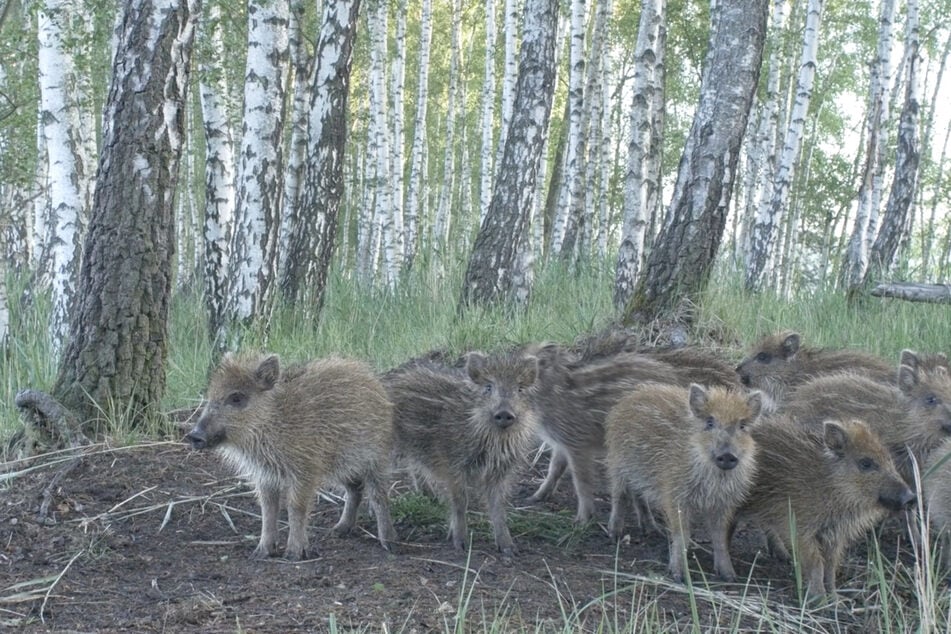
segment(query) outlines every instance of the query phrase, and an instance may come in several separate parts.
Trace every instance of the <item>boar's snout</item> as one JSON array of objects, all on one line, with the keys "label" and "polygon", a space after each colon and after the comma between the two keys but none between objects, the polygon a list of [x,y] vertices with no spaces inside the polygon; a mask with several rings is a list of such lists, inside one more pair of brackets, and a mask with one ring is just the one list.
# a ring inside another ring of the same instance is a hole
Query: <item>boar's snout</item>
[{"label": "boar's snout", "polygon": [[511,426],[516,420],[515,414],[509,408],[500,408],[494,415],[494,421],[497,426],[502,429],[505,429]]},{"label": "boar's snout", "polygon": [[190,443],[192,448],[198,450],[205,448],[207,445],[207,437],[203,431],[196,427],[189,432],[185,437],[185,440]]},{"label": "boar's snout", "polygon": [[890,510],[897,511],[908,509],[916,503],[916,495],[906,486],[897,491],[887,492],[883,492],[879,497],[879,503]]},{"label": "boar's snout", "polygon": [[742,364],[736,367],[735,371],[739,377],[740,382],[746,387],[750,387],[751,378],[748,372],[744,372]]},{"label": "boar's snout", "polygon": [[738,465],[739,459],[731,452],[725,451],[716,455],[715,462],[718,468],[725,471],[734,469]]}]

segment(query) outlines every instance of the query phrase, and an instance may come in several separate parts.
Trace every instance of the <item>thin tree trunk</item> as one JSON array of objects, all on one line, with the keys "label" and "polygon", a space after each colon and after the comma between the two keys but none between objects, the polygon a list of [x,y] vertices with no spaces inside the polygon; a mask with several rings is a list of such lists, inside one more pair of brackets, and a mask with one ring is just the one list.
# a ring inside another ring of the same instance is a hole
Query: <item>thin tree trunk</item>
[{"label": "thin tree trunk", "polygon": [[518,266],[522,243],[525,239],[534,193],[540,154],[547,134],[553,94],[555,71],[554,65],[558,9],[558,0],[526,0],[523,25],[518,78],[512,123],[506,137],[505,149],[496,173],[495,189],[488,213],[482,224],[471,254],[460,299],[460,307],[489,303],[514,297],[516,286],[515,272],[521,270]]},{"label": "thin tree trunk", "polygon": [[486,0],[485,6],[486,16],[486,36],[484,67],[484,78],[481,105],[481,121],[480,184],[479,193],[480,223],[484,218],[488,210],[492,192],[492,185],[494,148],[493,141],[496,93],[495,59],[497,38],[496,15],[496,5],[495,0]]},{"label": "thin tree trunk", "polygon": [[428,85],[431,49],[432,21],[431,0],[422,0],[420,22],[420,45],[416,110],[414,121],[413,143],[410,155],[410,165],[409,180],[405,205],[405,267],[411,267],[415,258],[418,246],[420,205],[421,193],[424,186],[424,170],[426,150],[426,122],[428,99]]},{"label": "thin tree trunk", "polygon": [[[205,159],[205,192],[203,240],[204,250],[204,301],[208,324],[208,334],[212,341],[222,342],[222,328],[227,294],[229,243],[234,220],[235,206],[234,134],[228,111],[227,98],[229,91],[226,75],[223,67],[213,67],[207,59],[199,65],[199,88],[206,146]],[[225,60],[225,48],[222,30],[220,5],[208,3],[202,15],[203,36],[209,44],[209,60]]]},{"label": "thin tree trunk", "polygon": [[104,132],[92,214],[85,243],[76,304],[71,317],[70,332],[53,395],[83,421],[127,415],[135,426],[158,414],[165,385],[166,333],[174,250],[174,198],[182,145],[190,57],[198,13],[198,1],[172,0],[127,0],[117,34],[117,48],[104,119],[108,124]]},{"label": "thin tree trunk", "polygon": [[397,9],[395,32],[395,49],[390,70],[391,88],[390,93],[391,132],[393,140],[391,146],[391,199],[395,246],[394,258],[397,263],[397,276],[405,267],[405,223],[403,197],[405,149],[404,150],[405,120],[404,112],[405,104],[406,29],[407,31],[406,11]]},{"label": "thin tree trunk", "polygon": [[451,36],[451,52],[449,72],[449,88],[446,119],[445,148],[442,177],[440,187],[433,233],[433,247],[436,252],[445,254],[448,244],[450,216],[450,204],[455,178],[455,136],[460,86],[460,64],[462,8],[460,0],[451,0],[452,13]]},{"label": "thin tree trunk", "polygon": [[236,219],[231,248],[231,281],[227,308],[228,324],[247,327],[256,319],[268,319],[270,314],[274,283],[279,222],[278,213],[281,207],[282,142],[286,75],[285,68],[289,58],[289,43],[288,39],[289,9],[288,0],[250,0],[248,7],[248,49],[245,76],[243,131],[238,165]]},{"label": "thin tree trunk", "polygon": [[[945,41],[939,63],[939,67],[922,136],[922,156],[927,164],[932,162],[932,140],[934,133],[935,112],[941,99],[940,94],[949,54],[951,54],[951,33]],[[923,270],[922,275],[925,279],[930,277],[932,255],[936,239],[937,208],[940,188],[935,186],[935,190],[927,219],[923,219],[921,258]],[[939,167],[944,163],[946,144],[941,149],[941,158],[938,163],[938,181],[943,177]],[[918,204],[924,214],[923,188],[919,188],[919,200]],[[927,172],[927,166],[921,170]]]},{"label": "thin tree trunk", "polygon": [[652,139],[651,129],[652,109],[655,105],[653,92],[657,86],[653,80],[658,50],[658,36],[660,27],[665,20],[666,0],[642,0],[641,11],[635,55],[635,66],[632,90],[633,102],[630,112],[630,132],[624,188],[624,219],[615,275],[614,304],[616,309],[621,310],[627,303],[633,293],[644,256],[645,235],[648,217],[648,180],[645,176],[645,166],[652,141],[656,142],[660,139]]},{"label": "thin tree trunk", "polygon": [[769,260],[773,258],[778,224],[788,208],[790,191],[800,153],[805,123],[813,90],[817,61],[822,0],[809,0],[798,81],[795,101],[791,112],[782,152],[773,183],[772,195],[765,205],[761,205],[752,232],[750,246],[750,259],[747,264],[746,288],[753,291],[760,290],[769,273]]}]

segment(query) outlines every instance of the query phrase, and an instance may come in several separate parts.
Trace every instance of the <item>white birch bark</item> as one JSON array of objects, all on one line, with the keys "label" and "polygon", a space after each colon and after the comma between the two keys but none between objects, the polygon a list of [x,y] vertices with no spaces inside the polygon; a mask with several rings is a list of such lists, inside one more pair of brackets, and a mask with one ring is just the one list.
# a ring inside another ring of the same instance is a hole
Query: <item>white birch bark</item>
[{"label": "white birch bark", "polygon": [[285,67],[289,54],[288,28],[289,18],[288,0],[250,0],[248,7],[248,46],[245,76],[243,127],[238,166],[236,220],[231,252],[231,281],[227,308],[228,322],[249,325],[252,319],[268,316],[273,286],[280,202],[282,164],[281,147],[286,79]]},{"label": "white birch bark", "polygon": [[497,147],[495,165],[500,162],[506,138],[512,119],[516,85],[518,73],[518,46],[520,5],[519,0],[505,0],[503,29],[504,35],[504,74],[502,80],[502,92],[500,106],[501,121],[500,132]]},{"label": "white birch bark", "polygon": [[[31,268],[41,274],[47,267],[47,254],[50,230],[49,160],[38,160],[36,164],[35,183],[37,183],[37,190],[32,207],[32,216],[29,233],[29,252]],[[38,157],[44,157],[48,156],[45,128],[40,122],[36,128],[36,152]],[[38,112],[43,113],[42,98],[37,105]]]},{"label": "white birch bark", "polygon": [[419,215],[421,194],[424,184],[423,179],[427,141],[426,132],[426,122],[428,99],[428,85],[431,49],[432,25],[432,0],[422,0],[420,20],[420,43],[416,109],[414,119],[413,141],[410,156],[410,165],[409,180],[404,208],[405,230],[405,263],[407,267],[411,266],[416,254],[418,238]]},{"label": "white birch bark", "polygon": [[568,138],[566,148],[564,176],[561,182],[561,189],[552,228],[551,241],[551,253],[566,257],[563,248],[574,196],[579,190],[579,183],[583,153],[582,110],[584,106],[585,33],[586,6],[584,0],[571,0],[568,93]]},{"label": "white birch bark", "polygon": [[68,36],[69,4],[66,0],[46,0],[40,9],[38,26],[39,44],[39,69],[41,104],[40,119],[44,134],[48,169],[49,214],[47,244],[49,259],[47,271],[50,277],[53,304],[51,313],[49,334],[53,353],[59,355],[69,333],[69,312],[74,299],[79,268],[82,232],[82,196],[79,184],[78,144],[69,105],[69,69],[73,66],[63,40]]},{"label": "white birch bark", "polygon": [[404,140],[405,132],[405,83],[407,12],[399,8],[396,12],[395,39],[395,50],[391,61],[390,76],[391,85],[389,110],[391,119],[391,172],[390,183],[395,245],[394,259],[397,263],[397,275],[401,272],[405,265],[405,222],[403,201],[405,158]]},{"label": "white birch bark", "polygon": [[212,61],[226,60],[225,47],[221,25],[220,4],[207,4],[201,19],[203,35],[209,46],[209,55],[199,66],[199,90],[206,146],[205,159],[205,190],[203,240],[203,278],[204,298],[209,338],[221,342],[221,327],[225,312],[229,265],[229,247],[236,206],[234,136],[228,105],[229,87],[225,70],[222,66],[213,66]]},{"label": "white birch bark", "polygon": [[281,198],[282,205],[277,256],[280,278],[284,277],[287,257],[292,237],[293,228],[299,221],[298,215],[301,211],[299,201],[301,183],[307,149],[307,128],[309,112],[309,81],[311,73],[311,59],[306,49],[306,35],[301,31],[305,10],[303,0],[291,0],[289,16],[288,36],[291,74],[290,81],[293,88],[289,121],[291,131],[288,145],[285,155],[285,166],[283,172],[283,190]]},{"label": "white birch bark", "polygon": [[751,290],[760,290],[769,271],[769,260],[773,257],[778,223],[788,207],[789,194],[795,168],[800,152],[805,123],[813,88],[816,69],[820,22],[823,5],[822,0],[809,0],[800,66],[795,99],[792,109],[782,151],[773,184],[773,193],[767,203],[761,206],[751,233],[750,258],[747,264],[746,287]]},{"label": "white birch bark", "polygon": [[864,133],[865,139],[865,163],[862,171],[855,218],[842,266],[840,278],[845,288],[853,287],[861,282],[868,264],[868,254],[877,221],[877,215],[873,218],[872,210],[880,205],[884,173],[883,166],[885,145],[882,138],[883,129],[887,122],[889,106],[888,93],[889,89],[893,30],[896,6],[895,0],[881,0],[878,22],[878,37],[875,58],[872,62]]},{"label": "white birch bark", "polygon": [[449,236],[450,206],[455,180],[455,133],[457,125],[457,113],[460,89],[461,24],[462,12],[460,0],[451,0],[452,14],[451,37],[451,53],[449,73],[449,89],[446,118],[445,149],[444,161],[433,232],[433,247],[436,252],[442,252],[446,245]]},{"label": "white birch bark", "polygon": [[0,274],[0,348],[5,348],[9,339],[9,311],[7,298],[6,281],[6,275]]},{"label": "white birch bark", "polygon": [[653,92],[656,88],[653,78],[656,71],[655,64],[657,58],[659,29],[665,18],[666,0],[642,0],[637,42],[635,48],[635,66],[632,90],[633,96],[630,118],[630,133],[624,187],[624,197],[623,224],[615,277],[614,305],[619,310],[623,308],[634,289],[643,262],[645,237],[648,219],[647,182],[644,172],[651,141],[651,123],[652,109],[655,105]]},{"label": "white birch bark", "polygon": [[[951,125],[948,125],[945,134],[945,140],[941,147],[940,156],[936,164],[939,168],[931,200],[930,209],[922,236],[922,261],[926,280],[933,278],[930,274],[935,246],[937,240],[936,229],[939,218],[938,211],[941,187],[944,175],[942,168],[947,157],[948,137],[951,132]],[[922,156],[929,161],[933,155],[932,139],[934,135],[934,128],[935,112],[938,107],[944,75],[949,55],[951,55],[951,32],[946,38],[939,63],[939,68],[933,89],[927,123],[923,135],[923,146]],[[924,210],[924,201],[920,200],[919,205]]]},{"label": "white birch bark", "polygon": [[495,61],[497,37],[496,14],[496,5],[495,0],[485,0],[485,40],[484,78],[481,103],[481,135],[479,204],[480,212],[480,223],[487,212],[492,193],[494,145],[493,146],[496,93]]}]

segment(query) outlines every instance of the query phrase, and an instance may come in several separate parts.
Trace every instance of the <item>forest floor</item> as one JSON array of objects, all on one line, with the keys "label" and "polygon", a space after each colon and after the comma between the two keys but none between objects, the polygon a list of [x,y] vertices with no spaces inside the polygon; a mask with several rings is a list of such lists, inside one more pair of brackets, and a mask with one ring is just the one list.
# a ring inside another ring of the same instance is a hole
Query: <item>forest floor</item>
[{"label": "forest floor", "polygon": [[[861,596],[867,584],[867,546],[854,547],[840,574],[840,599],[833,608],[802,612],[797,607],[792,566],[769,559],[761,551],[762,535],[741,527],[733,542],[734,563],[743,582],[728,584],[704,580],[703,573],[711,569],[709,546],[700,533],[691,559],[693,591],[666,578],[667,538],[653,530],[616,548],[603,529],[610,502],[603,494],[598,500],[598,523],[573,529],[574,496],[569,481],[563,481],[554,500],[530,507],[526,501],[543,476],[544,458],[522,478],[514,496],[510,523],[520,552],[509,564],[497,555],[482,513],[472,514],[473,540],[470,552],[457,552],[446,542],[443,510],[403,482],[394,483],[394,517],[401,540],[396,553],[386,553],[373,538],[374,521],[361,509],[358,532],[344,539],[330,534],[341,508],[339,497],[322,496],[311,519],[310,538],[318,556],[305,562],[250,559],[259,531],[258,506],[251,492],[211,453],[190,451],[183,443],[168,442],[123,446],[96,445],[70,474],[53,488],[48,520],[38,522],[37,511],[57,468],[50,459],[35,470],[0,480],[0,624],[30,631],[238,632],[337,631],[402,632],[461,631],[612,631],[625,628],[673,631],[796,630],[807,631],[862,631],[874,618],[873,597]],[[24,471],[25,463],[7,463],[0,471]]]}]

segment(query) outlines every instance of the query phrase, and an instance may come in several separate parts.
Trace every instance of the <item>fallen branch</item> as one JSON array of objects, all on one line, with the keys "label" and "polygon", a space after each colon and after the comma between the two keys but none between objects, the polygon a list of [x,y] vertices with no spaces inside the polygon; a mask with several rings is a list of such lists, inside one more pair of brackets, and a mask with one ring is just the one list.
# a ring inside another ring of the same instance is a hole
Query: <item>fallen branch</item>
[{"label": "fallen branch", "polygon": [[916,302],[939,303],[951,303],[951,285],[943,284],[924,284],[900,282],[893,283],[881,283],[870,291],[871,295],[879,297],[889,297]]}]

